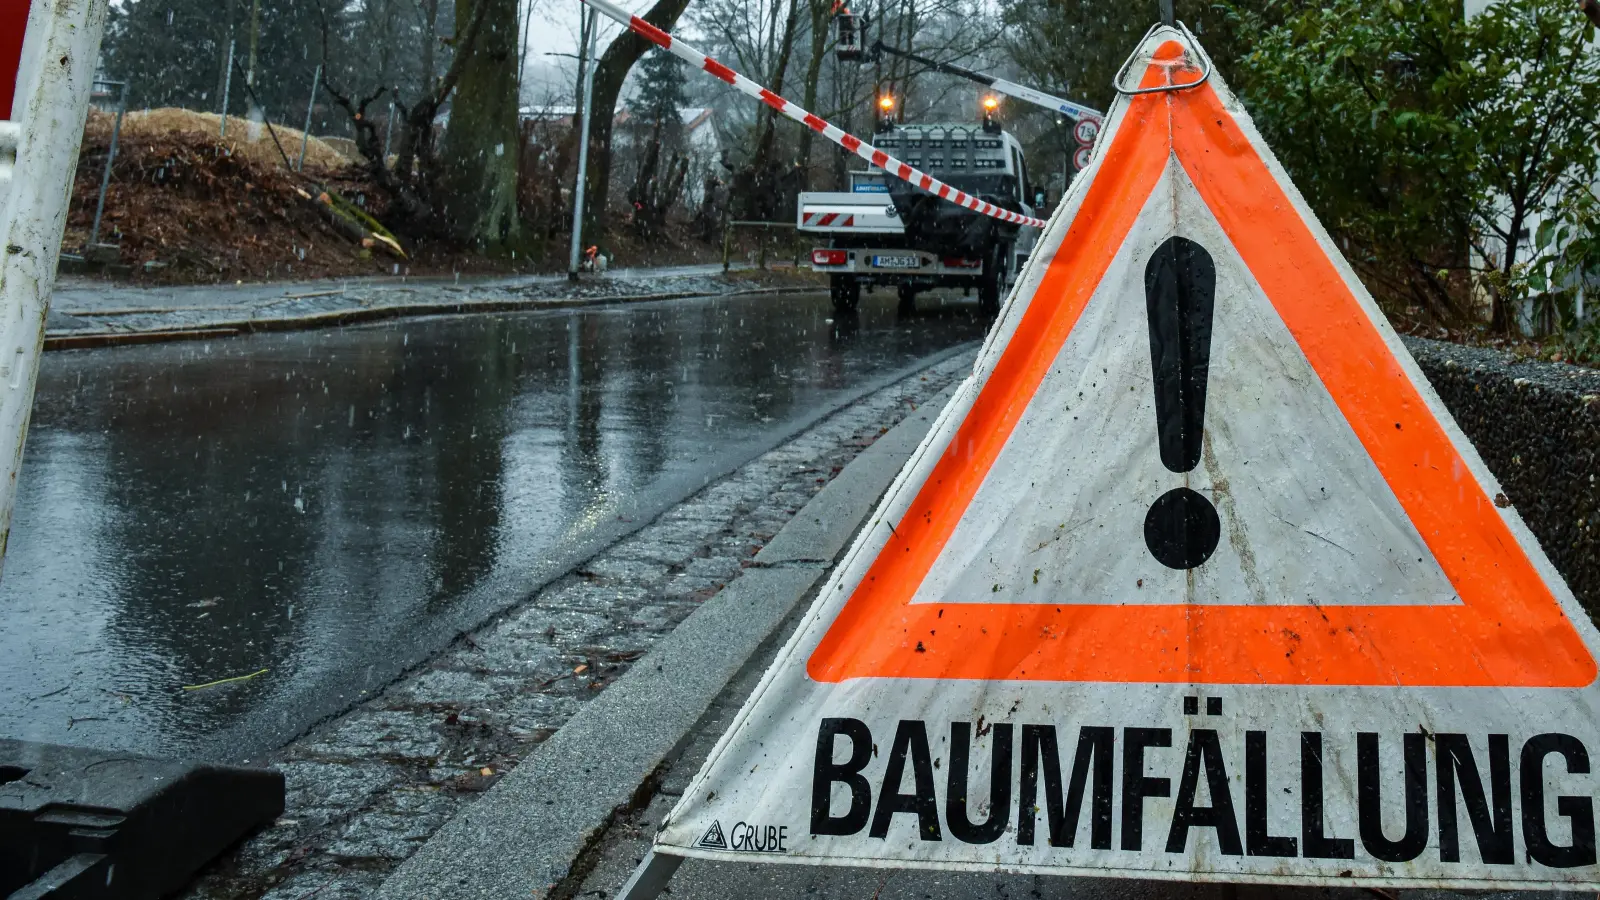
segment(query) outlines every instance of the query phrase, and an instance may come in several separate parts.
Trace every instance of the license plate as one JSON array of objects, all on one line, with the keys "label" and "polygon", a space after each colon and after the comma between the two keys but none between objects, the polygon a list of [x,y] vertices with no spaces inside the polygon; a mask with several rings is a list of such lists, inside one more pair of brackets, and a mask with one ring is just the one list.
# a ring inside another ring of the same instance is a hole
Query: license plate
[{"label": "license plate", "polygon": [[872,266],[883,268],[919,268],[921,264],[921,258],[917,256],[883,255],[875,255],[872,259]]}]

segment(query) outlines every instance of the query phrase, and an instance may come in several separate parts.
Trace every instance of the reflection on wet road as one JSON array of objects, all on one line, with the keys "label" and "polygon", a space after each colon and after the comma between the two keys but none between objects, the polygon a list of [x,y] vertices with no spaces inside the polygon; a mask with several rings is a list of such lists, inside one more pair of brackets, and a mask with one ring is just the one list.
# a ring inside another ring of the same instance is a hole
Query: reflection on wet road
[{"label": "reflection on wet road", "polygon": [[[0,598],[0,736],[238,759],[280,744],[322,716],[337,711],[619,536],[831,410],[984,333],[969,307],[902,320],[882,293],[865,299],[858,322],[836,328],[823,296],[696,300],[514,315],[416,320],[376,327],[47,355],[45,359]],[[266,669],[251,681],[194,691],[182,688]]]}]

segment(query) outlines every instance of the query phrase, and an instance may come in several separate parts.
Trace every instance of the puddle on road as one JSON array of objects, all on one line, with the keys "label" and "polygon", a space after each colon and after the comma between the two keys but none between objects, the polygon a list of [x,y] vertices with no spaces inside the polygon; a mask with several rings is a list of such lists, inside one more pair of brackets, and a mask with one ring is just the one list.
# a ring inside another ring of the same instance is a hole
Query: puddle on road
[{"label": "puddle on road", "polygon": [[[965,304],[910,318],[896,316],[892,295],[879,291],[853,323],[836,323],[823,296],[754,297],[489,316],[410,320],[363,328],[45,355],[0,602],[0,736],[170,753],[204,752],[237,758],[272,747],[444,641],[460,625],[519,598],[507,591],[622,527],[618,511],[648,510],[690,494],[738,451],[929,354],[981,337],[985,327]],[[196,690],[182,688],[263,670],[257,678]]]}]

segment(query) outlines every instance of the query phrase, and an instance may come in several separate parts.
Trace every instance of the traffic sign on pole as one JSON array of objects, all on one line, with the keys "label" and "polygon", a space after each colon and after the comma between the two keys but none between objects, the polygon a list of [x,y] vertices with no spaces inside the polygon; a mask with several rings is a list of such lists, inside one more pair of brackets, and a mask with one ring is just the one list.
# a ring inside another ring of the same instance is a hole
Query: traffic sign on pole
[{"label": "traffic sign on pole", "polygon": [[1092,118],[1085,118],[1078,121],[1074,126],[1074,137],[1080,144],[1092,145],[1099,133],[1102,122],[1098,119]]},{"label": "traffic sign on pole", "polygon": [[1374,303],[1188,32],[1161,26],[1142,41],[1092,160],[1038,246],[969,378],[951,401],[658,835],[655,856],[1260,883],[1424,887],[1598,887],[1592,754],[1600,752],[1599,635]]}]

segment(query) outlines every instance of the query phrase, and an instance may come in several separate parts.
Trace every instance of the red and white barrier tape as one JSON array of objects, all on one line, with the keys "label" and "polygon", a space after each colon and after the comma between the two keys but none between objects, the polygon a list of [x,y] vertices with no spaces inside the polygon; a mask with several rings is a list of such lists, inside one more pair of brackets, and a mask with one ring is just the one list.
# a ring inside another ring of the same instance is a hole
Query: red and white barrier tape
[{"label": "red and white barrier tape", "polygon": [[1046,224],[1043,220],[1022,215],[978,199],[894,158],[757,84],[696,49],[675,39],[667,33],[605,0],[582,0],[587,4],[655,44],[696,67],[702,69],[747,95],[764,103],[785,116],[803,124],[873,165],[905,181],[969,209],[1010,223],[1042,229]]}]

